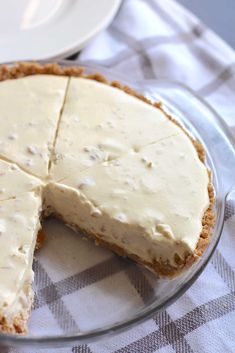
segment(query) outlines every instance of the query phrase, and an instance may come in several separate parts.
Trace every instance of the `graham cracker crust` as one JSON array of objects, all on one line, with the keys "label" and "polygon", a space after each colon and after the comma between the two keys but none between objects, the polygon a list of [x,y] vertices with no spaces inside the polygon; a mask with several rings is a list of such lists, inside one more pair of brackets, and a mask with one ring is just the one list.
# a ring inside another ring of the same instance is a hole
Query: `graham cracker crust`
[{"label": "graham cracker crust", "polygon": [[28,311],[27,313],[21,314],[18,315],[13,318],[13,320],[7,320],[6,317],[0,316],[0,333],[2,332],[8,334],[26,334],[27,332],[27,324],[29,316],[29,315]]},{"label": "graham cracker crust", "polygon": [[[163,108],[160,102],[152,102],[144,96],[136,92],[129,87],[122,85],[118,81],[108,82],[103,76],[98,73],[86,75],[82,67],[62,67],[55,63],[51,64],[41,65],[37,63],[20,63],[13,66],[0,65],[0,81],[15,79],[31,75],[44,74],[49,74],[61,76],[76,77],[81,77],[97,81],[111,86],[121,90],[130,95],[135,97],[152,106],[160,110],[173,122],[179,126],[190,139],[196,150],[199,158],[205,165],[205,151],[202,145],[189,134],[180,123],[171,117]],[[151,263],[144,261],[136,255],[127,253],[124,249],[116,245],[106,242],[97,234],[88,233],[74,225],[69,226],[78,229],[95,240],[97,244],[103,245],[111,250],[121,256],[128,257],[150,269],[151,271],[160,276],[173,277],[192,265],[204,252],[209,244],[210,238],[215,221],[215,216],[213,211],[213,207],[215,200],[211,173],[208,169],[209,180],[208,187],[208,192],[210,204],[202,219],[202,230],[194,253],[186,253],[184,260],[176,255],[175,258],[176,266],[174,267],[167,262],[159,262],[155,261]],[[14,317],[11,323],[4,317],[0,317],[0,332],[19,334],[26,333],[27,329],[27,322],[29,311]],[[40,234],[38,244],[40,246],[43,240]],[[55,215],[61,219],[64,219],[59,215]]]},{"label": "graham cracker crust", "polygon": [[39,250],[43,245],[45,238],[45,234],[41,228],[38,232],[36,242],[35,250]]}]

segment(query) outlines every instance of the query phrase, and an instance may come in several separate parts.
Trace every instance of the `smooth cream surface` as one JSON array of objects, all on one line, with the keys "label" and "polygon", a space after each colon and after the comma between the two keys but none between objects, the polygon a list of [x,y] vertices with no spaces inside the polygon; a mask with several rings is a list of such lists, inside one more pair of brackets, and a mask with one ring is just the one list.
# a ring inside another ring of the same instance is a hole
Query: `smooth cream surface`
[{"label": "smooth cream surface", "polygon": [[60,180],[74,170],[80,171],[102,162],[118,158],[124,154],[138,151],[141,147],[155,142],[159,140],[178,133],[179,128],[168,119],[162,111],[151,106],[136,98],[129,95],[118,89],[91,80],[80,78],[71,78],[61,120],[54,156],[55,162],[52,167],[52,175],[54,180]]},{"label": "smooth cream surface", "polygon": [[30,175],[23,171],[16,165],[12,163],[9,163],[0,159],[0,201],[6,200],[15,197],[20,194],[23,194],[28,191],[33,190],[37,188],[40,188],[43,184],[41,180]]},{"label": "smooth cream surface", "polygon": [[46,177],[48,174],[48,168],[50,153],[53,144],[53,140],[56,133],[57,125],[63,104],[68,78],[49,75],[36,75],[13,80],[8,80],[0,83],[0,119],[1,123],[0,132],[0,155],[18,164],[26,171],[40,177]]}]

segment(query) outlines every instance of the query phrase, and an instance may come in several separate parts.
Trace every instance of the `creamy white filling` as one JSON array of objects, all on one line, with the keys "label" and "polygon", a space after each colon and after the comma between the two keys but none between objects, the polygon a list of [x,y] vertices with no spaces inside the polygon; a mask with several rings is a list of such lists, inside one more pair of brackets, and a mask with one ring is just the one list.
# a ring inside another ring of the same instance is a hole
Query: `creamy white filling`
[{"label": "creamy white filling", "polygon": [[183,259],[186,253],[194,253],[202,228],[202,217],[209,205],[209,198],[207,190],[209,179],[206,168],[199,159],[196,150],[188,137],[180,129],[178,134],[145,147],[136,153],[126,155],[114,161],[103,163],[83,171],[71,173],[71,176],[63,180],[60,185],[55,183],[48,184],[45,194],[46,204],[63,217],[66,222],[102,237],[107,242],[125,248],[126,252],[134,254],[151,264],[154,260],[168,262],[175,267],[175,253]]},{"label": "creamy white filling", "polygon": [[71,176],[63,180],[62,184],[79,191],[102,211],[108,214],[111,221],[116,218],[127,224],[132,225],[138,224],[150,235],[155,239],[160,241],[160,235],[169,240],[173,246],[178,243],[182,243],[194,251],[197,244],[202,227],[202,217],[209,204],[209,198],[207,189],[209,181],[207,170],[198,157],[195,149],[188,137],[181,130],[179,134],[143,148],[137,153],[123,157],[108,163],[101,164],[77,173],[71,173]]},{"label": "creamy white filling", "polygon": [[42,177],[46,177],[48,173],[48,167],[50,152],[57,125],[64,99],[68,78],[50,75],[35,75],[13,80],[7,80],[0,83],[0,117],[1,121],[0,136],[0,156],[6,157],[20,165],[25,170],[35,175]]},{"label": "creamy white filling", "polygon": [[41,180],[28,175],[28,174],[19,169],[19,167],[12,163],[9,163],[0,159],[0,201],[7,200],[17,196],[31,190],[39,189],[43,184]]},{"label": "creamy white filling", "polygon": [[54,180],[60,180],[70,174],[70,171],[76,169],[78,172],[102,162],[115,159],[126,153],[132,153],[138,151],[141,146],[144,146],[178,133],[179,128],[169,120],[162,111],[151,106],[136,98],[129,95],[118,89],[91,80],[80,78],[71,78],[66,98],[55,148],[54,161],[51,174]]},{"label": "creamy white filling", "polygon": [[151,263],[155,261],[167,261],[174,266],[175,264],[174,255],[177,254],[183,259],[186,252],[192,252],[186,243],[174,243],[174,247],[172,247],[172,241],[161,233],[156,237],[138,223],[130,223],[123,221],[120,215],[111,218],[108,212],[102,211],[87,199],[83,194],[76,190],[59,184],[48,184],[45,190],[46,196],[46,205],[49,214],[52,213],[61,216],[68,225],[85,231],[89,234],[93,234],[110,244],[116,245],[125,250],[127,254],[134,254],[144,261]]},{"label": "creamy white filling", "polygon": [[30,304],[31,288],[30,288],[33,277],[32,266],[33,257],[37,235],[40,225],[39,218],[41,211],[41,198],[32,192],[28,192],[17,197],[0,203],[0,220],[4,220],[4,229],[2,229],[0,236],[0,247],[1,251],[0,262],[0,314],[4,314],[9,317],[22,313],[30,308]]}]

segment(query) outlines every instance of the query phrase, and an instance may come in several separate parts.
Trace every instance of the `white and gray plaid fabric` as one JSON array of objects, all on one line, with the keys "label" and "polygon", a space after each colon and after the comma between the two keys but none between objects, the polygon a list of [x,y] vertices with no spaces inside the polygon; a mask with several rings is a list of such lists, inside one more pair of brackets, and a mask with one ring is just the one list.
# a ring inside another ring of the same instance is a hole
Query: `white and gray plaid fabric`
[{"label": "white and gray plaid fabric", "polygon": [[[209,30],[197,19],[172,0],[124,0],[118,14],[108,29],[97,36],[80,54],[74,55],[71,59],[98,64],[126,75],[131,79],[165,78],[183,82],[195,90],[217,110],[234,133],[235,131],[235,52]],[[174,304],[144,323],[124,333],[97,343],[68,348],[42,350],[38,349],[10,349],[9,352],[26,353],[54,352],[65,353],[155,353],[203,353],[235,353],[235,223],[234,206],[231,201],[226,208],[224,232],[218,248],[206,269],[193,286]],[[62,260],[67,256],[73,257],[77,248],[73,244],[73,240],[80,243],[82,257],[84,245],[92,254],[92,245],[85,245],[67,229],[53,220],[46,225],[50,236],[47,240],[50,246],[35,263],[37,293],[32,321],[37,320],[37,332],[46,324],[51,328],[61,332],[86,327],[86,322],[77,320],[74,310],[73,293],[80,291],[80,307],[76,309],[78,313],[82,313],[82,300],[86,297],[86,287],[102,280],[107,282],[107,288],[112,285],[113,276],[120,276],[121,267],[117,258],[112,257],[106,252],[82,261],[86,266],[78,270],[76,262],[69,268],[61,268],[55,274],[52,264],[56,257]],[[144,278],[137,280],[131,269],[123,274],[123,286],[130,286],[130,302],[134,291],[139,301],[145,301],[147,292],[146,287],[150,285]],[[91,301],[97,300],[97,305],[107,305],[101,298],[90,298]],[[59,250],[57,233],[61,234]],[[96,320],[88,315],[87,320]]]}]

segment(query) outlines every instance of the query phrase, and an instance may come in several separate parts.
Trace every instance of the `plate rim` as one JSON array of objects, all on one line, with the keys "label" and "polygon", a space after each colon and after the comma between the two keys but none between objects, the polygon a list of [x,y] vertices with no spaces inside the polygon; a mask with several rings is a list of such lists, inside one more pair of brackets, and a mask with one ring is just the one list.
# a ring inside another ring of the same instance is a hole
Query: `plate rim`
[{"label": "plate rim", "polygon": [[[53,52],[53,51],[40,55],[40,57],[35,57],[33,53],[31,57],[28,55],[22,55],[18,49],[17,51],[17,55],[15,60],[13,57],[8,60],[7,61],[13,62],[14,61],[20,62],[21,61],[31,61],[36,60],[40,61],[49,60],[62,60],[74,54],[82,49],[97,35],[103,30],[107,28],[117,14],[120,9],[123,0],[109,0],[113,2],[112,7],[110,9],[108,14],[104,13],[104,15],[100,21],[95,27],[91,27],[89,31],[79,39],[79,38],[71,44],[65,46],[65,45],[61,48]],[[0,60],[0,65],[5,64],[6,60]],[[44,35],[42,32],[42,36]],[[0,48],[1,49],[2,45]]]}]

